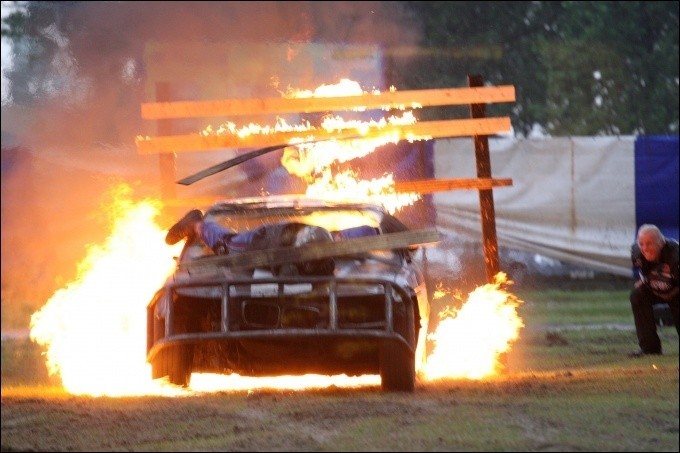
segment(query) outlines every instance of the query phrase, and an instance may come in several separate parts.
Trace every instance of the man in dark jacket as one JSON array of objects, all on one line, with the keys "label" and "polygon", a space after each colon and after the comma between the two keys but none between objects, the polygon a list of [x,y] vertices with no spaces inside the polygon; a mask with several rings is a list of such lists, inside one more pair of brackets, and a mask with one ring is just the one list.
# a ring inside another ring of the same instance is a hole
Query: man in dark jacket
[{"label": "man in dark jacket", "polygon": [[638,341],[640,349],[629,354],[634,357],[638,357],[649,354],[662,354],[661,342],[657,333],[653,310],[653,305],[661,303],[668,303],[676,329],[680,335],[679,322],[680,285],[679,280],[679,250],[678,241],[665,237],[656,225],[644,224],[638,229],[637,242],[631,247],[631,257],[633,266],[638,272],[639,278],[635,283],[630,295],[630,299]]}]

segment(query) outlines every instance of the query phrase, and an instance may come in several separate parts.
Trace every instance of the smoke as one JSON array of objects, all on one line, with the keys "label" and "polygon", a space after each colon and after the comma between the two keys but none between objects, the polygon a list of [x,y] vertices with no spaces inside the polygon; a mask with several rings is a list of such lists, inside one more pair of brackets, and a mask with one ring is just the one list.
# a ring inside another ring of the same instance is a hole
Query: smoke
[{"label": "smoke", "polygon": [[[236,97],[275,97],[288,87],[309,89],[347,77],[374,84],[385,84],[392,64],[374,57],[390,47],[415,45],[419,34],[417,24],[403,11],[400,2],[62,2],[30,2],[29,30],[52,51],[42,64],[29,63],[26,40],[15,45],[12,68],[5,73],[11,83],[10,103],[2,106],[2,328],[27,328],[29,318],[54,292],[75,278],[77,264],[85,255],[87,245],[104,241],[109,227],[102,211],[109,190],[123,181],[135,189],[135,197],[160,197],[159,156],[138,154],[134,144],[136,135],[160,135],[158,123],[141,119],[140,103],[159,100],[158,82],[169,82],[168,100],[188,100]],[[207,193],[233,195],[234,186],[252,183],[252,176],[243,172],[256,168],[250,164],[203,185],[177,194],[189,198]],[[234,149],[207,153],[190,153],[194,157],[177,156],[178,178],[233,156]],[[205,123],[175,120],[168,126],[172,133],[194,132]],[[160,224],[167,227],[183,207],[165,213]],[[355,53],[356,45],[378,50]],[[257,163],[274,165],[272,158]],[[261,187],[251,186],[257,194]]]}]

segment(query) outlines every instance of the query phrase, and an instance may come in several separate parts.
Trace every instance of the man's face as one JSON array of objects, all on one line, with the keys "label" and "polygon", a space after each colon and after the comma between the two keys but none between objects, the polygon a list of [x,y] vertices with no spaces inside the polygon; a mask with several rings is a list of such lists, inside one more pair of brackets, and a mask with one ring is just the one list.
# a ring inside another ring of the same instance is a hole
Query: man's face
[{"label": "man's face", "polygon": [[659,258],[661,247],[656,236],[651,232],[645,232],[639,236],[638,240],[638,244],[643,255],[647,260],[651,262],[655,261]]}]

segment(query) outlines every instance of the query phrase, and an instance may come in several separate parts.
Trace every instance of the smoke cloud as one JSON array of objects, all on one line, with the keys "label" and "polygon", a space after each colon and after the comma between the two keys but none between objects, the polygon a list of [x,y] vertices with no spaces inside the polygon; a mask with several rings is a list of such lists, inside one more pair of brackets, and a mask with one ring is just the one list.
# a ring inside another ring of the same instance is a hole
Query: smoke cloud
[{"label": "smoke cloud", "polygon": [[[12,102],[2,108],[2,329],[28,328],[29,319],[55,291],[76,278],[77,264],[85,255],[87,245],[100,243],[110,234],[108,221],[101,208],[110,200],[109,191],[119,183],[130,184],[138,198],[162,196],[158,155],[139,155],[134,144],[136,135],[160,135],[158,123],[141,119],[140,103],[159,100],[159,82],[169,83],[168,100],[188,100],[235,97],[272,97],[289,87],[311,90],[321,83],[337,83],[340,77],[352,77],[376,86],[390,82],[393,65],[385,59],[374,59],[386,48],[415,45],[419,35],[418,24],[400,9],[399,2],[77,2],[53,11],[34,10],[30,19],[40,23],[41,36],[53,45],[56,52],[39,73],[21,72],[22,55],[14,55],[15,67],[10,75]],[[267,174],[279,161],[274,154],[248,166],[241,166],[178,194],[188,198],[206,195],[234,196],[238,186],[255,194],[262,190],[257,174]],[[176,156],[177,178],[234,156],[235,149]],[[206,122],[174,121],[169,126],[172,133],[194,132]],[[169,226],[186,207],[174,207],[158,219],[161,226]],[[28,86],[40,95],[27,102]]]}]

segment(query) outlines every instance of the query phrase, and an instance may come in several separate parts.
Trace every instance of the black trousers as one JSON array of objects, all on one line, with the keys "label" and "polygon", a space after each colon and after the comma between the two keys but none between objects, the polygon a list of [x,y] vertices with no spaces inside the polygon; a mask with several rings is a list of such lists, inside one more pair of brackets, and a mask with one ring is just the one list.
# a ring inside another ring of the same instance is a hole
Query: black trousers
[{"label": "black trousers", "polygon": [[674,324],[680,336],[679,319],[679,307],[680,297],[676,297],[670,301],[666,301],[656,296],[646,286],[642,285],[637,288],[633,288],[630,294],[630,301],[633,314],[637,337],[641,350],[646,353],[662,353],[661,343],[659,338],[653,312],[653,305],[659,303],[668,303],[671,311]]}]

